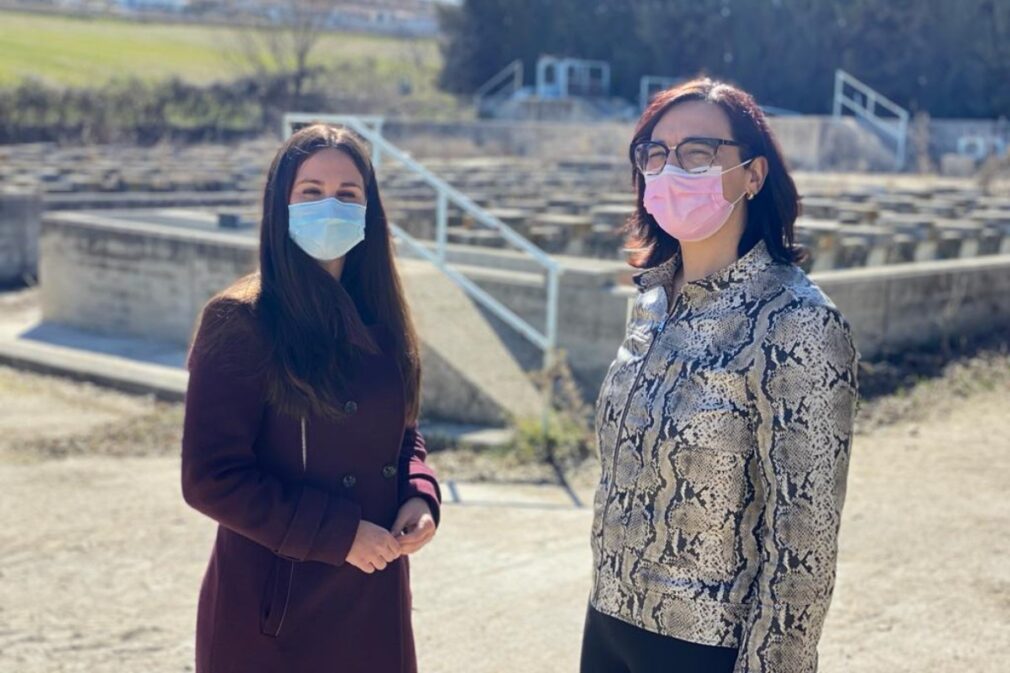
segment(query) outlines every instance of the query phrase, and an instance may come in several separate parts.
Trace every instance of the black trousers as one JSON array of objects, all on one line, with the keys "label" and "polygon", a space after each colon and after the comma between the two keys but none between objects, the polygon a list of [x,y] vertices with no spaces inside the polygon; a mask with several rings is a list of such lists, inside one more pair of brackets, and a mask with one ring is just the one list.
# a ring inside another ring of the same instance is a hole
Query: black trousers
[{"label": "black trousers", "polygon": [[732,673],[738,653],[736,648],[718,647],[694,643],[650,632],[599,612],[590,606],[587,612],[583,638],[581,658],[581,673]]}]

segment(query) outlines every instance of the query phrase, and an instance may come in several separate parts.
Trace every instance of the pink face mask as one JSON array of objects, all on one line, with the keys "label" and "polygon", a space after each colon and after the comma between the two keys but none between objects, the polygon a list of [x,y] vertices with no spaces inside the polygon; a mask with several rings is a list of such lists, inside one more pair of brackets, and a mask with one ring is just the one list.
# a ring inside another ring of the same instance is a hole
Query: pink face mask
[{"label": "pink face mask", "polygon": [[721,175],[752,161],[748,160],[725,170],[716,164],[702,172],[692,173],[669,164],[658,174],[645,176],[644,204],[646,211],[652,215],[663,230],[678,240],[691,242],[703,240],[713,235],[725,224],[737,203],[745,196],[745,191],[734,203],[724,199]]}]

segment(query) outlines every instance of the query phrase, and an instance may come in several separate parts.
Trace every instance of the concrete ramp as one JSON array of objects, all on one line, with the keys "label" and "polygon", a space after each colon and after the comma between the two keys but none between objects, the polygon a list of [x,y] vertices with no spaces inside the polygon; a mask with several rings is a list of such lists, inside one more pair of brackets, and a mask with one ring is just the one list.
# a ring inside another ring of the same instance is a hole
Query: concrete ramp
[{"label": "concrete ramp", "polygon": [[540,416],[543,398],[522,368],[467,294],[430,263],[399,257],[397,263],[422,345],[422,413],[423,417],[484,425],[505,425],[510,418]]}]

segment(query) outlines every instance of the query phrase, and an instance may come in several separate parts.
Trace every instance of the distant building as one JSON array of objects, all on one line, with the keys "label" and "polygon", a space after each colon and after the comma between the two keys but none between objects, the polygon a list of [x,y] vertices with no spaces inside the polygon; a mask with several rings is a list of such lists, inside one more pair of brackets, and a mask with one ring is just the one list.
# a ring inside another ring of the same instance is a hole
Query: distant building
[{"label": "distant building", "polygon": [[[162,17],[168,19],[176,17],[187,22],[208,23],[280,22],[290,15],[291,0],[15,0],[19,5],[30,8],[102,15]],[[432,37],[439,33],[437,7],[441,4],[459,4],[459,0],[331,0],[317,3],[327,13],[325,25],[332,29],[405,36]]]},{"label": "distant building", "polygon": [[435,6],[437,3],[430,0],[399,0],[339,1],[333,3],[329,24],[332,28],[381,33],[418,36],[435,36],[439,30]]},{"label": "distant building", "polygon": [[183,12],[187,11],[190,5],[190,0],[117,0],[114,4],[125,10],[140,13],[148,11],[169,12]]}]

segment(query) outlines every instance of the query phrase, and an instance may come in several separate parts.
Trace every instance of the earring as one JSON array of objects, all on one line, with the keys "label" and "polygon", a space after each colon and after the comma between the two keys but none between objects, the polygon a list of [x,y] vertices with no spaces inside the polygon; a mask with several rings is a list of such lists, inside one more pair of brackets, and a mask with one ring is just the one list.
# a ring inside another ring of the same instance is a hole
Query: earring
[{"label": "earring", "polygon": [[755,198],[756,194],[748,192],[746,197],[748,201],[752,201]]}]

